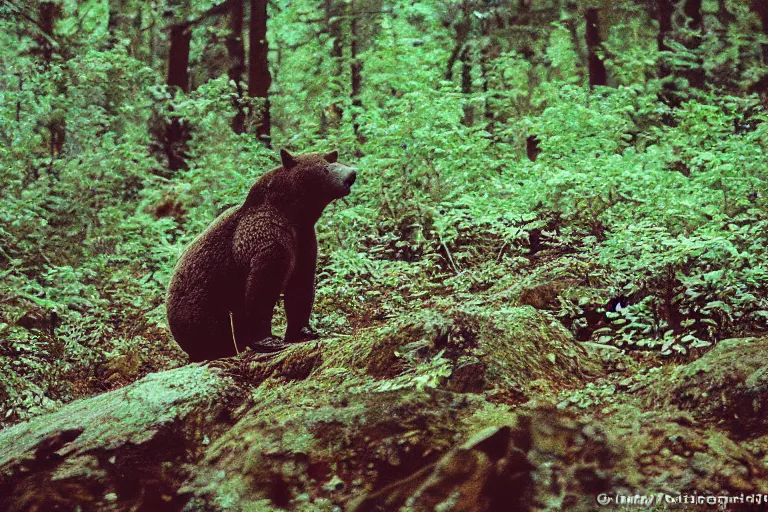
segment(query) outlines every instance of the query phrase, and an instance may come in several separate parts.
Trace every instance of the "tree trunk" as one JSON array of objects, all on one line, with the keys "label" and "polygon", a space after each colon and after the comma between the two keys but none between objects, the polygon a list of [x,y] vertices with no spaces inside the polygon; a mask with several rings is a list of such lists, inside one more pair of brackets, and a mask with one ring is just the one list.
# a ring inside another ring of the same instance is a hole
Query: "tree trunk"
[{"label": "tree trunk", "polygon": [[148,29],[148,64],[150,68],[154,69],[155,65],[155,61],[158,56],[157,53],[158,21],[159,14],[158,13],[158,6],[156,0],[152,0],[149,5],[149,15],[150,21]]},{"label": "tree trunk", "polygon": [[[659,25],[659,29],[657,35],[657,47],[659,52],[670,51],[666,43],[666,39],[669,33],[672,29],[672,15],[674,11],[674,7],[671,0],[656,0],[655,7],[655,16]],[[669,75],[670,71],[663,57],[660,61],[659,71],[659,76],[663,78]]]},{"label": "tree trunk", "polygon": [[[750,8],[760,19],[762,26],[763,34],[768,35],[768,1],[764,0],[752,0]],[[768,64],[768,43],[762,43],[762,50],[763,60],[765,64]]]},{"label": "tree trunk", "polygon": [[471,102],[470,96],[472,92],[472,68],[471,55],[470,51],[471,47],[469,44],[465,44],[464,49],[459,56],[459,60],[462,64],[461,81],[461,91],[466,102],[463,108],[464,113],[462,123],[466,126],[472,126],[474,122],[474,108]]},{"label": "tree trunk", "polygon": [[696,30],[702,29],[703,24],[703,18],[701,9],[702,5],[702,0],[686,0],[684,7],[684,13],[689,19],[689,28]]},{"label": "tree trunk", "polygon": [[350,60],[351,82],[351,91],[352,115],[353,130],[356,138],[359,143],[363,143],[364,141],[359,131],[359,113],[362,108],[362,102],[360,98],[362,83],[362,79],[361,75],[363,64],[358,55],[358,17],[355,13],[355,2],[352,0],[350,4],[351,19],[350,22],[350,42],[351,56]]},{"label": "tree trunk", "polygon": [[169,87],[181,89],[185,93],[189,91],[189,74],[188,70],[191,35],[188,24],[177,24],[171,26],[170,35],[170,45],[168,57],[168,68],[167,83]]},{"label": "tree trunk", "polygon": [[229,61],[228,75],[230,80],[234,81],[236,87],[237,97],[234,101],[235,111],[231,124],[234,132],[240,134],[244,132],[245,116],[245,112],[242,101],[244,98],[244,93],[242,85],[243,77],[245,70],[245,51],[242,37],[243,29],[243,13],[244,7],[243,0],[233,0],[230,5],[229,20],[229,32],[225,43],[228,52],[230,63]]},{"label": "tree trunk", "polygon": [[[37,7],[38,11],[39,27],[41,31],[40,37],[36,38],[37,52],[40,56],[45,70],[50,70],[54,55],[53,38],[56,21],[60,13],[60,6],[52,2],[40,2]],[[53,174],[53,166],[55,158],[62,151],[66,136],[66,118],[50,116],[45,125],[48,131],[49,141],[49,159],[48,171]],[[58,93],[63,93],[64,89],[59,80],[56,87]]]},{"label": "tree trunk", "polygon": [[[187,24],[176,24],[171,26],[170,33],[170,46],[168,56],[168,68],[167,83],[170,93],[174,94],[177,89],[186,93],[189,89],[189,75],[188,68],[191,36],[191,32]],[[188,168],[186,161],[186,153],[188,137],[188,130],[179,118],[174,117],[167,126],[164,147],[168,160],[169,170],[174,171]]]},{"label": "tree trunk", "polygon": [[607,86],[607,75],[604,63],[597,51],[601,43],[599,31],[599,10],[594,8],[588,8],[586,11],[586,42],[588,53],[588,60],[589,82],[590,88],[597,86]]},{"label": "tree trunk", "polygon": [[[685,46],[691,50],[698,50],[702,42],[701,32],[703,29],[702,0],[686,0],[684,7],[684,12],[687,18],[688,28],[699,33],[686,39]],[[697,64],[695,68],[684,70],[680,75],[687,78],[691,86],[699,89],[703,89],[705,85],[705,72],[701,61],[697,58]]]},{"label": "tree trunk", "polygon": [[136,14],[133,20],[133,24],[132,29],[133,33],[130,40],[129,51],[129,55],[137,60],[141,58],[141,49],[143,37],[142,29],[144,16],[145,16],[145,10],[143,4],[139,4]]},{"label": "tree trunk", "polygon": [[271,147],[270,134],[271,130],[270,113],[270,106],[268,93],[271,83],[271,78],[268,60],[267,22],[267,0],[250,0],[251,13],[249,27],[249,57],[248,61],[249,67],[248,72],[249,94],[251,98],[263,98],[263,108],[256,124],[256,134],[267,146]]},{"label": "tree trunk", "polygon": [[18,80],[17,95],[15,114],[15,121],[18,125],[20,123],[21,119],[22,106],[21,99],[23,93],[23,89],[24,83],[23,74],[19,72],[16,76]]},{"label": "tree trunk", "polygon": [[535,162],[538,156],[541,152],[539,145],[539,141],[536,135],[529,135],[526,140],[526,152],[527,156],[530,161]]},{"label": "tree trunk", "polygon": [[42,33],[40,37],[36,38],[36,42],[38,46],[38,50],[46,69],[49,69],[52,61],[53,53],[53,46],[52,41],[54,28],[57,16],[59,13],[59,6],[52,2],[40,2],[38,6],[39,27]]},{"label": "tree trunk", "polygon": [[[329,36],[332,40],[332,44],[330,56],[337,77],[343,76],[343,41],[341,19],[339,10],[334,4],[334,0],[324,0],[325,19]],[[332,104],[321,112],[321,130],[324,134],[328,128],[338,128],[343,115],[343,109],[341,99],[338,95],[330,99]]]},{"label": "tree trunk", "polygon": [[495,117],[493,109],[493,100],[498,100],[495,94],[490,91],[489,82],[489,65],[494,58],[497,57],[499,52],[491,37],[492,28],[490,21],[483,21],[482,30],[484,42],[480,58],[480,70],[482,78],[482,86],[484,102],[484,116],[486,123],[486,130],[493,135],[495,128]]},{"label": "tree trunk", "polygon": [[463,51],[467,41],[471,25],[471,21],[469,17],[469,3],[465,0],[462,5],[462,13],[460,19],[456,22],[454,27],[456,32],[455,43],[453,50],[448,60],[445,78],[446,81],[453,81],[453,67]]},{"label": "tree trunk", "polygon": [[[15,110],[15,121],[17,124],[21,122],[22,102],[22,98],[24,82],[24,73],[19,71],[14,74],[18,80],[17,94]],[[17,44],[21,45],[22,41],[22,32],[17,25],[17,30],[16,34],[17,38]],[[9,134],[3,134],[6,135],[6,140],[9,140]]]}]

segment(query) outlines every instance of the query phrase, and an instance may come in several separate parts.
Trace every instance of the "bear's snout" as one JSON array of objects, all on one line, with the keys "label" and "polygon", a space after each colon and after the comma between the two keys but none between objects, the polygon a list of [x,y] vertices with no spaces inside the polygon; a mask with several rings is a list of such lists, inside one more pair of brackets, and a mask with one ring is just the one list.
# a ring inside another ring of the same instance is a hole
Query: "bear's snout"
[{"label": "bear's snout", "polygon": [[355,183],[356,179],[356,171],[352,170],[348,177],[344,180],[344,184],[349,188]]},{"label": "bear's snout", "polygon": [[336,198],[341,198],[350,194],[352,185],[356,182],[357,170],[358,169],[341,164],[333,164],[332,170],[335,180]]}]

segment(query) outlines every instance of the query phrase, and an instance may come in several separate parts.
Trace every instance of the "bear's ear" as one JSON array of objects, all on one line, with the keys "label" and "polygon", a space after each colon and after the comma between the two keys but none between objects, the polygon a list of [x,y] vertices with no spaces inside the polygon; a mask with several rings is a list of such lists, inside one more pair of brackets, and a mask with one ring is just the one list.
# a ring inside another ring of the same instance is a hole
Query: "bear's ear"
[{"label": "bear's ear", "polygon": [[293,155],[291,155],[286,149],[281,149],[280,154],[281,162],[284,168],[289,169],[296,165],[296,161]]},{"label": "bear's ear", "polygon": [[336,163],[338,158],[338,152],[339,151],[335,150],[331,152],[324,155],[325,160],[330,163]]}]

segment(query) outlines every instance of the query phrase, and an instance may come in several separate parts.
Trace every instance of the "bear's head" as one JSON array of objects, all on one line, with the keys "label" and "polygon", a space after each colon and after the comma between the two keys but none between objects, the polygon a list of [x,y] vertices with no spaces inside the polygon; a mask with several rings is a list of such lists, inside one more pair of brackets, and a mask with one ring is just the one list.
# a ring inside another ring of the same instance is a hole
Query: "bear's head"
[{"label": "bear's head", "polygon": [[357,169],[338,162],[338,152],[334,151],[326,154],[312,153],[292,155],[283,148],[280,152],[282,167],[277,169],[269,181],[267,194],[271,202],[288,214],[297,215],[316,221],[325,207],[333,201],[349,195],[357,175]]}]

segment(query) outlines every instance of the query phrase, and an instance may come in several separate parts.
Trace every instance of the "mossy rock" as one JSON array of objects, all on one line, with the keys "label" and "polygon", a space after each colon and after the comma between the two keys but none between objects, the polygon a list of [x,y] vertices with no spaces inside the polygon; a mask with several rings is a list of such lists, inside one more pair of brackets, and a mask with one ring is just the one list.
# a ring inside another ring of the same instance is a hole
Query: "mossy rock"
[{"label": "mossy rock", "polygon": [[71,403],[60,410],[0,431],[0,511],[55,510],[64,503],[97,510],[166,509],[181,506],[181,501],[175,490],[188,477],[183,463],[193,461],[203,453],[205,443],[220,434],[232,424],[230,413],[244,396],[233,381],[208,368],[195,365],[150,375],[125,388]]},{"label": "mossy rock", "polygon": [[[739,496],[743,494],[765,494],[768,490],[768,468],[755,455],[752,450],[728,437],[727,433],[697,423],[689,412],[673,408],[665,408],[662,402],[658,402],[650,411],[628,404],[611,405],[592,417],[592,421],[602,425],[617,439],[621,439],[632,461],[628,479],[633,489],[643,489],[646,494],[663,493],[674,497],[686,494]],[[690,510],[710,510],[711,504],[709,509],[705,507]]]},{"label": "mossy rock", "polygon": [[349,508],[350,512],[399,511],[428,512],[437,510],[475,512],[489,512],[498,510],[543,511],[558,510],[591,511],[595,509],[595,497],[598,493],[629,492],[625,477],[629,471],[628,459],[620,443],[608,436],[602,427],[551,408],[544,407],[519,412],[510,423],[482,430],[449,452],[435,463],[422,468],[408,477],[353,501]]},{"label": "mossy rock", "polygon": [[235,510],[247,510],[267,500],[275,507],[301,511],[302,502],[309,510],[331,510],[371,483],[387,485],[434,461],[464,437],[468,419],[483,402],[482,397],[437,390],[398,389],[391,391],[370,391],[366,386],[371,380],[339,379],[335,385],[304,381],[262,386],[254,399],[254,405],[235,426],[209,447],[205,457],[195,470],[195,475],[181,491],[190,496],[189,510],[225,510],[231,506]]},{"label": "mossy rock", "polygon": [[492,310],[480,304],[449,304],[425,309],[361,331],[353,336],[300,344],[276,355],[247,356],[238,369],[230,369],[255,387],[252,404],[239,423],[212,445],[182,492],[190,496],[188,510],[264,509],[265,505],[294,510],[330,510],[364,490],[390,484],[431,463],[480,428],[499,426],[510,419],[508,404],[547,394],[551,389],[580,385],[599,372],[599,363],[574,342],[569,332],[549,315],[528,307],[509,307]]},{"label": "mossy rock", "polygon": [[531,307],[504,307],[492,309],[481,305],[468,304],[422,310],[383,326],[363,330],[354,337],[331,342],[323,350],[322,363],[311,377],[322,380],[324,374],[340,368],[379,380],[414,379],[441,380],[440,387],[461,392],[495,392],[517,397],[516,402],[524,401],[534,395],[549,390],[578,385],[601,373],[599,360],[585,351],[556,319]]},{"label": "mossy rock", "polygon": [[713,424],[727,430],[736,438],[742,439],[758,437],[768,433],[768,337],[756,338],[740,338],[724,340],[701,358],[693,362],[667,370],[659,378],[655,385],[648,387],[645,400],[649,403],[661,403],[688,411],[699,422]]}]

